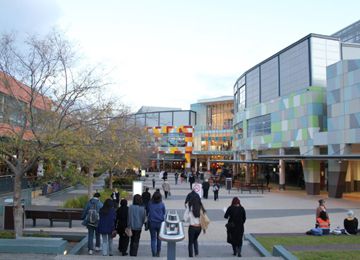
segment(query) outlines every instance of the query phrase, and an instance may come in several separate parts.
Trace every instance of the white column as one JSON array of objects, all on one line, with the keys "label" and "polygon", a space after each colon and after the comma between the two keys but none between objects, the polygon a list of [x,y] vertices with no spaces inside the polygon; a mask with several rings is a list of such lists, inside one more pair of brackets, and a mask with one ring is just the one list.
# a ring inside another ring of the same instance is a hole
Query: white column
[{"label": "white column", "polygon": [[210,156],[208,156],[207,159],[207,171],[210,171]]},{"label": "white column", "polygon": [[195,172],[197,172],[198,168],[198,159],[199,158],[195,157]]},{"label": "white column", "polygon": [[[283,159],[280,159],[279,162],[279,188],[280,190],[284,190],[285,188],[285,163]],[[285,152],[284,148],[280,148],[279,153],[280,155],[284,155],[285,153]]]},{"label": "white column", "polygon": [[[251,173],[249,164],[246,164],[245,178],[245,182],[248,183],[252,182],[251,181]],[[245,158],[246,162],[248,160],[252,160],[252,157],[251,152],[252,151],[248,150],[246,151],[245,152]]]}]

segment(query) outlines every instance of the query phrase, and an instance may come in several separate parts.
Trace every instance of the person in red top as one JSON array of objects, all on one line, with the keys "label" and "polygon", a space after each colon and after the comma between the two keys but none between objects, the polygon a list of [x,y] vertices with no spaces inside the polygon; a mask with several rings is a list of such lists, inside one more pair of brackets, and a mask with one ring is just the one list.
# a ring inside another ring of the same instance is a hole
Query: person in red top
[{"label": "person in red top", "polygon": [[318,218],[316,219],[316,223],[319,228],[323,229],[323,234],[327,234],[329,233],[330,225],[330,221],[328,217],[326,212],[325,211],[321,211]]}]

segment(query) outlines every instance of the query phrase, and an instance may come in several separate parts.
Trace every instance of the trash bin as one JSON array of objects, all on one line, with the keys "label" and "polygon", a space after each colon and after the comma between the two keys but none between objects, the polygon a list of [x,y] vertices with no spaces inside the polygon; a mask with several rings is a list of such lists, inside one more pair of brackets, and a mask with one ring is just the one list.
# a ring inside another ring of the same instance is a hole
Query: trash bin
[{"label": "trash bin", "polygon": [[183,227],[183,223],[181,222],[179,217],[176,211],[168,211],[167,215],[166,216],[165,221],[162,222],[159,235],[160,240],[168,242],[167,253],[167,259],[170,260],[175,260],[176,258],[176,242],[183,240],[185,237]]},{"label": "trash bin", "polygon": [[[4,220],[3,218],[4,228],[6,230],[14,230],[14,216],[13,212],[14,208],[13,203],[13,199],[11,198],[9,198],[4,200]],[[23,213],[22,220],[22,228],[24,228],[24,215]],[[22,200],[22,205],[24,211],[24,204]]]}]

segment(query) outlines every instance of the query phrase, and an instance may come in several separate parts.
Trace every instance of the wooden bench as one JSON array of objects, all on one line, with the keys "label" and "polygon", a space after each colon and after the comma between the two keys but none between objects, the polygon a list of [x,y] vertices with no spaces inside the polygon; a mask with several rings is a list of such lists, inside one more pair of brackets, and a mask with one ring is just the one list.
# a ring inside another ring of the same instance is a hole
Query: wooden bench
[{"label": "wooden bench", "polygon": [[70,209],[64,208],[60,208],[55,210],[32,209],[26,209],[25,211],[25,215],[27,219],[32,219],[33,221],[33,226],[36,226],[36,219],[49,219],[50,223],[50,227],[53,227],[53,222],[68,222],[69,224],[69,228],[72,228],[72,220],[81,220],[82,213],[83,209],[76,209],[78,208]]}]

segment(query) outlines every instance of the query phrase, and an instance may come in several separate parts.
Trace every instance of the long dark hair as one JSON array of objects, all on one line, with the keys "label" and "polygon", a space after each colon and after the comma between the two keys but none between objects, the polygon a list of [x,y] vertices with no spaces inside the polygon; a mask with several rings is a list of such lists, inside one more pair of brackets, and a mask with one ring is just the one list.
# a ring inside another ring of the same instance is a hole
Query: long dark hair
[{"label": "long dark hair", "polygon": [[142,203],[142,199],[141,195],[137,194],[135,196],[134,194],[133,201],[133,205],[142,205],[143,201]]},{"label": "long dark hair", "polygon": [[158,204],[156,203],[160,203],[162,200],[162,196],[160,192],[154,192],[153,196],[152,197],[152,202]]},{"label": "long dark hair", "polygon": [[203,206],[199,197],[200,196],[192,196],[192,197],[189,202],[189,208],[192,212],[195,218],[196,216],[196,218],[200,217],[200,209],[202,209],[204,213],[205,211],[205,210]]},{"label": "long dark hair", "polygon": [[109,213],[110,209],[114,207],[113,201],[110,199],[106,199],[103,206],[100,210],[100,214],[105,214],[105,215]]}]

